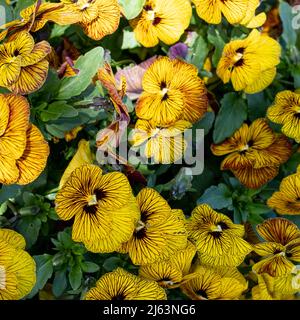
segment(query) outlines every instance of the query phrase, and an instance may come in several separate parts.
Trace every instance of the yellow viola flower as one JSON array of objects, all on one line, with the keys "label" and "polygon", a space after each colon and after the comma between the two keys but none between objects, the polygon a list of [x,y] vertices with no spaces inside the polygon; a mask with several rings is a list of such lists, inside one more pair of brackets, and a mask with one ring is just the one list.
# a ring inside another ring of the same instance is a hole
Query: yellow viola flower
[{"label": "yellow viola flower", "polygon": [[14,231],[6,229],[0,229],[0,300],[18,300],[23,298],[30,293],[36,282],[36,267],[35,262],[31,256],[25,251],[25,240],[21,235]]},{"label": "yellow viola flower", "polygon": [[141,265],[153,263],[161,260],[166,259],[172,255],[177,251],[185,248],[187,244],[187,235],[184,222],[176,210],[172,210],[165,199],[156,191],[150,188],[144,188],[138,193],[136,200],[140,209],[141,216],[135,227],[132,237],[120,247],[121,252],[125,252],[128,253],[134,265]]},{"label": "yellow viola flower", "polygon": [[0,179],[0,183],[7,184],[28,184],[34,181],[41,173],[44,169],[46,165],[49,152],[49,147],[47,143],[38,128],[29,123],[29,105],[27,101],[24,97],[11,94],[0,95]]},{"label": "yellow viola flower", "polygon": [[231,81],[233,86],[236,91],[243,91],[249,94],[253,94],[262,91],[272,83],[276,75],[276,67],[280,61],[281,48],[278,42],[266,35],[261,33],[257,30],[253,30],[246,39],[240,40],[234,40],[230,42],[224,47],[222,55],[217,67],[217,74],[225,84]]},{"label": "yellow viola flower", "polygon": [[259,255],[263,257],[262,260],[253,265],[253,271],[259,274],[266,273],[273,277],[281,277],[287,275],[294,269],[294,265],[292,261],[296,262],[300,262],[300,231],[296,225],[287,219],[281,218],[272,218],[265,221],[261,224],[257,226],[257,230],[261,237],[268,242],[265,242],[254,245],[253,250]]},{"label": "yellow viola flower", "polygon": [[191,267],[192,261],[196,253],[196,247],[189,241],[186,248],[182,250],[177,251],[166,260],[160,261],[152,264],[142,265],[139,270],[139,275],[144,278],[155,281],[161,286],[165,288],[175,288],[180,286],[185,280],[185,276],[188,275]]},{"label": "yellow viola flower", "polygon": [[49,64],[45,57],[51,52],[51,48],[48,42],[44,41],[35,44],[33,37],[27,32],[22,32],[15,35],[7,42],[0,46],[0,86],[4,87],[17,94],[23,94],[23,95],[31,93],[39,89],[44,83],[47,77]]},{"label": "yellow viola flower", "polygon": [[196,207],[193,211],[190,218],[187,219],[186,226],[189,239],[195,243],[201,263],[207,265],[217,266],[235,267],[242,263],[247,254],[249,254],[252,250],[252,246],[242,238],[245,232],[244,226],[233,223],[230,218],[223,214],[214,211],[209,205],[204,204]]},{"label": "yellow viola flower", "polygon": [[154,281],[145,280],[130,273],[120,268],[118,268],[114,271],[106,274],[99,279],[96,284],[96,287],[90,289],[86,294],[84,299],[87,300],[165,300],[167,299],[165,291]]},{"label": "yellow viola flower", "polygon": [[42,172],[46,166],[48,157],[50,152],[48,143],[45,140],[42,134],[38,128],[30,123],[28,130],[27,128],[26,137],[27,137],[26,146],[21,158],[19,158],[16,162],[19,172],[19,177],[17,183],[21,185],[25,185],[30,183],[37,179]]},{"label": "yellow viola flower", "polygon": [[160,40],[168,45],[171,45],[178,41],[190,23],[192,12],[190,1],[186,0],[147,0],[140,15],[136,18],[130,21],[130,25],[132,26],[136,39],[145,47],[153,47],[158,45]]},{"label": "yellow viola flower", "polygon": [[183,157],[187,144],[182,133],[193,125],[189,122],[184,120],[179,120],[169,127],[163,128],[157,127],[150,121],[142,120],[138,120],[131,134],[130,141],[133,146],[140,148],[142,154],[147,158],[152,158],[157,163],[169,164],[175,162]]},{"label": "yellow viola flower", "polygon": [[59,190],[64,185],[69,178],[72,172],[83,165],[93,164],[93,156],[90,149],[90,145],[88,141],[81,139],[78,145],[78,148],[76,152],[65,171],[60,181],[59,186]]},{"label": "yellow viola flower", "polygon": [[291,272],[284,276],[280,277],[271,277],[269,274],[265,273],[256,276],[258,280],[258,285],[252,288],[252,294],[253,300],[291,300],[295,298],[294,295],[300,291],[300,284],[299,280],[300,276],[300,270],[295,267]]},{"label": "yellow viola flower", "polygon": [[207,268],[203,266],[199,265],[195,268],[195,272],[190,280],[184,283],[181,287],[183,293],[187,295],[190,299],[195,300],[236,300],[240,298],[243,292],[247,289],[248,285],[246,281],[240,273],[235,269],[219,269]]},{"label": "yellow viola flower", "polygon": [[267,202],[268,206],[274,209],[279,214],[300,215],[300,174],[298,173],[286,177],[282,180],[280,186],[280,190],[276,192],[269,198]]},{"label": "yellow viola flower", "polygon": [[282,133],[289,137],[293,139],[298,143],[300,143],[300,93],[294,93],[291,91],[286,90],[279,93],[276,96],[274,104],[268,108],[267,113],[267,117],[273,122],[282,125],[281,129]]},{"label": "yellow viola flower", "polygon": [[74,222],[72,232],[72,240],[79,242],[83,242],[86,248],[92,252],[112,252],[119,248],[122,243],[128,241],[132,235],[136,222],[139,218],[139,212],[128,180],[124,174],[117,172],[103,174],[101,169],[97,166],[89,164],[76,168],[57,194],[56,199],[56,211],[59,217],[63,220],[71,220],[74,216]]},{"label": "yellow viola flower", "polygon": [[79,19],[78,23],[83,29],[86,34],[91,38],[95,40],[100,40],[107,35],[114,33],[118,29],[121,13],[120,5],[117,0],[80,0],[76,1],[70,0],[61,0],[61,2],[65,4],[68,10],[76,15],[79,15]]},{"label": "yellow viola flower", "polygon": [[260,5],[261,4],[260,0],[249,0],[248,3],[248,7],[246,11],[244,18],[238,23],[245,26],[248,28],[258,28],[262,26],[266,21],[267,19],[267,15],[263,12],[262,12],[257,15],[255,14],[256,10]]},{"label": "yellow viola flower", "polygon": [[221,0],[191,0],[195,4],[197,13],[200,18],[211,24],[220,24],[222,20],[223,15],[230,24],[241,24],[246,26],[249,28],[255,28],[261,26],[265,22],[266,18],[265,14],[261,15],[255,16],[255,12],[260,4],[260,0],[227,0],[226,2]]},{"label": "yellow viola flower", "polygon": [[231,170],[240,182],[249,188],[255,189],[260,187],[274,178],[278,174],[279,166],[287,161],[291,154],[291,145],[286,137],[274,133],[267,123],[265,119],[260,118],[255,120],[251,125],[245,124],[234,133],[232,137],[217,145],[214,144],[210,147],[214,155],[219,156],[227,155],[221,165],[221,170]]},{"label": "yellow viola flower", "polygon": [[36,3],[22,10],[20,14],[21,19],[10,22],[2,26],[0,26],[0,30],[4,30],[0,34],[0,41],[7,37],[10,33],[23,31],[26,30],[33,32],[35,32],[43,28],[48,21],[50,21],[60,25],[67,25],[76,23],[79,21],[80,17],[79,13],[75,12],[71,12],[63,3],[50,3],[42,3],[40,4]]},{"label": "yellow viola flower", "polygon": [[177,120],[185,120],[194,123],[201,119],[207,110],[208,104],[207,92],[203,81],[197,76],[198,72],[196,67],[180,60],[176,59],[171,60],[169,57],[160,57],[148,68],[143,78],[143,92],[138,101],[136,107],[136,113],[138,117],[144,120],[151,120],[157,126],[165,127],[175,123]]}]

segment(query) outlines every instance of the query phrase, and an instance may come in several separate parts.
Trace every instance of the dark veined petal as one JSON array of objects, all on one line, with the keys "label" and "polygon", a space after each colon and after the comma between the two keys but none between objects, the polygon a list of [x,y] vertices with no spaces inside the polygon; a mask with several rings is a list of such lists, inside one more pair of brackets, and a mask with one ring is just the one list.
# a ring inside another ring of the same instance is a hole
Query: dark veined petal
[{"label": "dark veined petal", "polygon": [[155,190],[151,188],[144,188],[138,194],[136,199],[140,209],[143,220],[149,223],[153,223],[157,222],[162,221],[170,215],[171,209],[167,201]]},{"label": "dark veined petal", "polygon": [[36,44],[33,49],[29,54],[23,56],[21,62],[21,66],[24,67],[36,64],[37,63],[44,59],[51,52],[51,48],[50,44],[46,41],[43,41]]},{"label": "dark veined petal", "polygon": [[25,149],[26,143],[26,133],[28,128],[29,122],[29,104],[25,97],[8,94],[5,98],[9,106],[9,120],[4,134],[0,138],[0,154],[11,157],[13,159],[19,159],[22,155]]},{"label": "dark veined petal", "polygon": [[34,259],[26,252],[22,250],[16,250],[15,254],[13,258],[12,264],[7,270],[8,273],[12,273],[16,275],[18,284],[17,283],[18,296],[14,299],[21,299],[30,293],[36,282],[36,265]]},{"label": "dark veined petal", "polygon": [[237,177],[242,184],[251,189],[255,189],[259,188],[277,176],[279,169],[278,167],[274,166],[267,166],[269,167],[265,167],[254,169],[256,168],[251,167],[247,167],[234,170],[232,170],[233,174]]},{"label": "dark veined petal", "polygon": [[9,120],[10,110],[9,105],[4,95],[1,94],[0,97],[0,137],[4,134],[8,124]]},{"label": "dark veined petal", "polygon": [[292,240],[300,238],[300,232],[297,226],[292,222],[284,218],[273,218],[265,220],[262,224],[257,225],[257,230],[260,235],[266,240],[272,242],[276,242],[284,245],[288,244]]},{"label": "dark veined petal", "polygon": [[120,268],[119,268],[114,271],[106,274],[97,281],[96,286],[88,291],[85,296],[85,300],[166,300],[166,294],[164,290],[155,282],[142,279]]},{"label": "dark veined petal", "polygon": [[20,249],[24,250],[26,245],[26,243],[24,237],[20,234],[14,231],[15,230],[5,229],[0,229],[0,237],[1,241],[6,242],[11,246],[12,246],[16,249]]},{"label": "dark veined petal", "polygon": [[5,156],[0,154],[0,183],[10,185],[10,184],[14,184],[18,180],[19,174],[18,168],[17,168],[16,164],[16,160],[8,156]]},{"label": "dark veined petal", "polygon": [[117,29],[119,25],[120,17],[120,7],[117,0],[112,0],[108,1],[106,0],[99,0],[94,4],[98,6],[97,17],[91,21],[81,23],[81,25],[86,34],[91,38],[95,40],[101,40],[105,36],[114,33]]},{"label": "dark veined petal", "polygon": [[283,276],[291,272],[291,271],[294,267],[294,264],[288,260],[285,256],[281,255],[273,255],[275,256],[268,257],[263,259],[255,264],[252,269],[257,273],[260,274],[266,273],[272,276],[272,277],[276,277]]},{"label": "dark veined petal", "polygon": [[40,89],[46,80],[48,72],[49,62],[45,59],[33,65],[21,68],[21,71],[17,81],[10,85],[9,89],[13,92],[17,94],[23,94],[23,95],[31,93]]},{"label": "dark veined petal", "polygon": [[48,144],[39,130],[36,126],[30,125],[27,131],[27,138],[26,147],[24,152],[21,158],[17,160],[17,165],[20,173],[18,181],[18,184],[23,185],[28,184],[32,182],[37,179],[44,169],[46,165],[50,150]]}]

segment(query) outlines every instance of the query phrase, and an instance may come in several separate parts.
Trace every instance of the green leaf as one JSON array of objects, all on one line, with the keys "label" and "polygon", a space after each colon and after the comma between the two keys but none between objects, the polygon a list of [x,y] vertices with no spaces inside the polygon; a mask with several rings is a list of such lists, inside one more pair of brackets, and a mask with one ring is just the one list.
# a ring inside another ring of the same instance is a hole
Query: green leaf
[{"label": "green leaf", "polygon": [[193,50],[193,56],[191,60],[191,63],[195,65],[200,71],[203,69],[203,66],[206,58],[209,52],[209,49],[207,43],[204,38],[203,38],[200,34],[196,40]]},{"label": "green leaf", "polygon": [[222,183],[217,186],[212,186],[207,189],[202,196],[198,199],[197,204],[206,204],[210,205],[213,209],[221,209],[226,208],[232,205],[232,194],[228,187],[224,184],[223,185]]},{"label": "green leaf", "polygon": [[69,78],[66,78],[61,81],[61,85],[58,94],[56,98],[59,100],[66,100],[79,95],[89,86],[92,81],[92,79],[99,69],[103,63],[104,57],[104,51],[102,47],[96,47],[77,60],[75,64],[75,68],[79,70],[79,74]]},{"label": "green leaf", "polygon": [[21,187],[17,185],[3,185],[1,189],[0,190],[0,203],[7,201],[7,199],[13,198],[17,196],[17,195],[21,193]]},{"label": "green leaf", "polygon": [[292,11],[292,7],[286,2],[282,1],[280,1],[279,10],[281,20],[283,24],[283,30],[282,37],[288,46],[289,47],[295,46],[297,41],[297,35],[296,31],[293,27],[294,15]]},{"label": "green leaf", "polygon": [[106,271],[110,272],[123,265],[123,261],[118,257],[110,257],[104,261],[103,266]]},{"label": "green leaf", "polygon": [[259,215],[268,213],[273,210],[267,206],[268,205],[257,203],[248,203],[247,206],[247,208],[250,214],[255,215]]},{"label": "green leaf", "polygon": [[47,122],[50,120],[55,120],[60,118],[61,117],[70,118],[78,116],[78,111],[74,108],[72,106],[68,105],[66,101],[57,101],[52,103],[48,106],[47,110],[43,110],[41,114],[41,120],[45,122]]},{"label": "green leaf", "polygon": [[204,130],[204,134],[207,135],[212,127],[215,119],[215,113],[213,112],[206,112],[203,118],[193,126],[193,129],[202,129]]},{"label": "green leaf", "polygon": [[82,271],[80,265],[76,264],[77,265],[72,266],[70,271],[69,274],[69,281],[73,290],[77,290],[80,287],[82,279]]},{"label": "green leaf", "polygon": [[82,262],[81,265],[82,270],[87,273],[94,273],[98,271],[99,271],[100,267],[96,264],[95,263],[86,261],[87,262]]},{"label": "green leaf", "polygon": [[209,42],[213,45],[215,49],[212,59],[213,66],[216,67],[221,57],[225,44],[225,42],[221,34],[221,31],[214,26],[210,26],[208,30],[208,35],[207,37]]},{"label": "green leaf", "polygon": [[235,93],[227,93],[221,101],[221,107],[216,119],[213,134],[213,139],[216,144],[220,143],[226,139],[226,138],[231,137],[234,132],[241,127],[243,123],[247,118],[247,106],[244,100],[240,96]]},{"label": "green leaf", "polygon": [[36,242],[37,241],[41,226],[41,221],[38,217],[34,216],[23,216],[18,222],[16,227],[19,232],[25,237],[26,242],[26,246],[27,248],[31,248]]},{"label": "green leaf", "polygon": [[44,254],[44,255],[33,256],[34,259],[36,263],[36,283],[34,287],[28,297],[29,298],[31,298],[37,294],[39,290],[43,289],[49,279],[52,277],[53,271],[52,256],[48,254]]},{"label": "green leaf", "polygon": [[119,2],[123,8],[124,9],[125,17],[129,20],[134,18],[137,17],[142,10],[143,7],[146,1],[147,0],[119,0]]},{"label": "green leaf", "polygon": [[56,272],[55,271],[55,276],[53,282],[52,291],[55,296],[55,297],[59,297],[63,294],[67,287],[67,282],[66,271],[64,270],[60,270]]},{"label": "green leaf", "polygon": [[251,94],[247,95],[248,109],[249,118],[252,122],[253,121],[258,118],[265,117],[267,109],[271,104],[272,103],[267,96],[265,90],[261,92],[255,94]]},{"label": "green leaf", "polygon": [[141,46],[137,41],[134,32],[128,28],[124,28],[123,31],[123,40],[121,48],[122,50],[131,49],[138,47],[142,47]]}]

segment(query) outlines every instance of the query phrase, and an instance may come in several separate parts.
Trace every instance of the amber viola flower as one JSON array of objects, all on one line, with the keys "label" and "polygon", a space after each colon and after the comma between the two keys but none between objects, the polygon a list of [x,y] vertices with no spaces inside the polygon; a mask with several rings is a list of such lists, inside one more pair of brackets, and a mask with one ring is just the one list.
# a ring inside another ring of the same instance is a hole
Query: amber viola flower
[{"label": "amber viola flower", "polygon": [[167,298],[164,289],[159,286],[155,281],[151,281],[143,279],[128,272],[120,268],[119,268],[114,271],[106,274],[100,278],[96,284],[96,287],[92,288],[87,292],[85,296],[85,300],[166,300]]},{"label": "amber viola flower", "polygon": [[152,47],[157,45],[160,40],[165,43],[170,45],[178,41],[185,30],[189,26],[192,13],[190,1],[186,0],[147,0],[140,15],[136,18],[130,21],[130,23],[134,31],[137,40],[145,47]]},{"label": "amber viola flower", "polygon": [[89,142],[83,139],[78,143],[78,148],[72,159],[69,164],[60,180],[59,187],[60,188],[64,185],[71,175],[72,172],[76,169],[84,165],[92,164],[93,162],[93,156],[91,151]]},{"label": "amber viola flower", "polygon": [[48,21],[50,21],[60,25],[67,25],[76,23],[79,21],[80,17],[79,13],[74,12],[70,12],[66,6],[62,3],[42,3],[36,2],[36,3],[20,11],[20,15],[21,19],[12,21],[2,26],[0,26],[0,30],[4,30],[0,34],[0,40],[2,40],[8,35],[14,32],[27,31],[35,32],[43,28]]},{"label": "amber viola flower", "polygon": [[139,275],[144,278],[158,282],[159,285],[166,288],[174,288],[178,287],[185,281],[186,277],[189,273],[191,267],[192,261],[196,253],[196,247],[189,241],[186,248],[176,252],[167,259],[152,264],[142,265],[139,270]]},{"label": "amber viola flower", "polygon": [[223,53],[217,67],[217,73],[224,83],[228,83],[231,79],[233,86],[236,91],[244,91],[250,94],[260,92],[270,85],[276,76],[276,67],[280,61],[281,48],[278,42],[266,35],[262,34],[258,30],[253,30],[246,39],[238,40],[233,40],[224,47]]},{"label": "amber viola flower", "polygon": [[94,252],[112,252],[119,248],[122,243],[127,241],[132,235],[136,222],[139,218],[139,212],[128,180],[124,174],[117,172],[103,174],[101,169],[97,166],[89,164],[81,166],[73,171],[56,196],[56,211],[59,217],[63,220],[71,220],[74,216],[74,222],[72,232],[72,237],[74,241],[83,242],[88,250]]},{"label": "amber viola flower", "polygon": [[195,243],[201,263],[206,265],[234,267],[242,263],[246,255],[252,251],[252,246],[242,238],[244,236],[245,230],[243,225],[234,224],[229,217],[213,210],[210,206],[203,204],[195,208],[186,223],[189,239]]},{"label": "amber viola flower", "polygon": [[291,300],[295,299],[295,294],[300,292],[300,270],[295,266],[290,273],[284,276],[280,277],[271,277],[269,274],[265,273],[257,275],[258,283],[255,287],[252,288],[252,294],[253,300]]},{"label": "amber viola flower", "polygon": [[163,128],[157,127],[150,121],[142,120],[138,120],[133,131],[132,130],[131,142],[134,147],[138,147],[143,155],[147,158],[153,158],[155,163],[161,163],[168,164],[173,163],[182,158],[186,148],[186,142],[183,134],[186,129],[192,126],[190,122],[183,120],[179,120],[169,127]]},{"label": "amber viola flower", "polygon": [[276,96],[274,104],[268,108],[267,117],[273,122],[282,125],[281,129],[282,133],[291,138],[295,139],[297,143],[300,143],[300,93],[294,93],[291,91],[286,90],[279,93]]},{"label": "amber viola flower", "polygon": [[233,136],[222,143],[217,145],[211,145],[212,153],[218,156],[227,155],[221,165],[221,170],[231,170],[236,177],[240,180],[240,182],[249,188],[258,188],[271,180],[278,174],[279,166],[288,160],[291,154],[291,145],[286,138],[282,135],[274,133],[267,123],[265,119],[256,119],[251,125],[243,124],[241,128],[235,132]]},{"label": "amber viola flower", "polygon": [[234,24],[241,24],[246,26],[250,28],[255,28],[261,26],[265,22],[266,18],[265,12],[255,16],[256,10],[260,4],[260,0],[228,0],[224,1],[220,0],[192,0],[196,7],[197,12],[198,16],[207,22],[213,24],[219,24],[222,20],[223,15],[229,23]]},{"label": "amber viola flower", "polygon": [[193,300],[236,300],[240,298],[243,292],[247,289],[248,285],[246,281],[242,275],[234,268],[228,268],[218,269],[208,268],[200,265],[196,265],[195,272],[192,278],[181,286],[182,291],[190,298]]},{"label": "amber viola flower", "polygon": [[296,225],[287,219],[281,218],[273,218],[265,221],[261,224],[257,226],[257,231],[266,242],[261,243],[254,245],[254,251],[259,255],[263,257],[262,260],[253,265],[253,270],[258,274],[266,273],[273,277],[280,277],[285,276],[293,271],[295,266],[294,266],[293,262],[300,262],[300,231]]},{"label": "amber viola flower", "polygon": [[26,245],[24,237],[12,230],[4,229],[0,229],[0,300],[19,300],[29,294],[36,282],[36,267],[34,259],[24,250]]},{"label": "amber viola flower", "polygon": [[161,197],[159,193],[153,189],[149,188],[144,188],[138,193],[136,200],[140,210],[141,216],[135,227],[132,237],[118,249],[122,252],[128,253],[133,263],[139,265],[150,264],[169,257],[179,250],[186,248],[187,242],[187,235],[182,216],[182,212],[177,210],[172,210],[165,199]]},{"label": "amber viola flower", "polygon": [[6,42],[0,46],[0,86],[4,87],[17,94],[26,94],[31,93],[39,89],[44,83],[47,77],[49,64],[45,57],[51,52],[51,48],[48,42],[44,41],[35,44],[33,37],[27,32],[22,32],[15,35]]},{"label": "amber viola flower", "polygon": [[277,213],[281,214],[300,215],[300,172],[286,177],[281,181],[280,190],[276,192],[269,198],[267,203],[269,207],[275,209]]},{"label": "amber viola flower", "polygon": [[195,124],[204,114],[207,110],[208,104],[207,92],[203,81],[197,76],[198,72],[197,68],[189,64],[177,59],[172,60],[166,57],[160,57],[149,67],[144,76],[143,81],[143,92],[137,103],[136,109],[136,113],[138,117],[144,120],[151,120],[155,125],[165,127],[170,125],[179,120],[185,120]]},{"label": "amber viola flower", "polygon": [[24,97],[11,94],[0,95],[0,179],[0,183],[7,184],[27,184],[33,182],[41,173],[45,168],[49,152],[49,147],[47,143],[38,128],[29,123],[29,105],[27,101]]},{"label": "amber viola flower", "polygon": [[118,29],[121,14],[121,10],[117,0],[80,0],[76,1],[72,0],[61,0],[61,2],[65,4],[68,10],[75,15],[79,15],[79,24],[83,29],[86,34],[91,38],[95,40],[101,40],[105,36],[113,33]]}]

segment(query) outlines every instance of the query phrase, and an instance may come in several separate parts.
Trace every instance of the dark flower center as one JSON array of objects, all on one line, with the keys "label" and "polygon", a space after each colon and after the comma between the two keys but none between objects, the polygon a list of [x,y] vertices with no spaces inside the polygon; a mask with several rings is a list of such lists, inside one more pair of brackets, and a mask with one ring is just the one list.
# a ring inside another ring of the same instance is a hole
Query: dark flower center
[{"label": "dark flower center", "polygon": [[145,238],[147,237],[146,228],[144,228],[146,227],[142,228],[136,231],[135,233],[135,237],[140,240]]},{"label": "dark flower center", "polygon": [[221,230],[226,230],[230,228],[228,226],[225,222],[221,222],[217,224],[223,229]]},{"label": "dark flower center", "polygon": [[[241,57],[234,65],[235,67],[239,67],[243,65],[244,63],[244,59]],[[240,48],[236,50],[236,54],[237,53],[242,55],[244,53],[245,49],[246,48]]]},{"label": "dark flower center", "polygon": [[97,211],[98,207],[97,205],[86,205],[84,208],[85,213],[89,214],[90,215],[95,215]]},{"label": "dark flower center", "polygon": [[300,113],[298,112],[299,113],[295,113],[294,117],[298,119],[300,119]]},{"label": "dark flower center", "polygon": [[208,295],[207,294],[204,290],[200,289],[202,290],[198,290],[196,293],[197,295],[202,297],[206,299],[208,299]]},{"label": "dark flower center", "polygon": [[120,293],[121,294],[118,294],[112,297],[111,300],[125,300],[125,298],[124,294]]},{"label": "dark flower center", "polygon": [[236,67],[240,67],[244,65],[244,60],[242,57],[241,59],[237,61],[234,65]]},{"label": "dark flower center", "polygon": [[17,49],[15,49],[13,54],[14,54],[15,57],[18,57],[20,55],[20,51]]},{"label": "dark flower center", "polygon": [[252,140],[251,140],[247,143],[248,147],[252,147],[254,145],[254,141]]},{"label": "dark flower center", "polygon": [[102,199],[106,196],[106,192],[100,189],[97,189],[94,191],[96,196],[97,201],[101,200]]},{"label": "dark flower center", "polygon": [[213,231],[209,233],[213,236],[214,239],[220,239],[222,235],[222,233],[223,232]]},{"label": "dark flower center", "polygon": [[238,53],[243,54],[245,50],[245,48],[240,48],[235,51]]},{"label": "dark flower center", "polygon": [[154,26],[158,25],[161,21],[162,19],[159,17],[155,17],[155,18],[152,23]]},{"label": "dark flower center", "polygon": [[168,92],[167,94],[168,90],[167,85],[165,81],[162,81],[160,85],[160,88],[163,94],[162,99],[162,101],[164,101],[168,99]]}]

